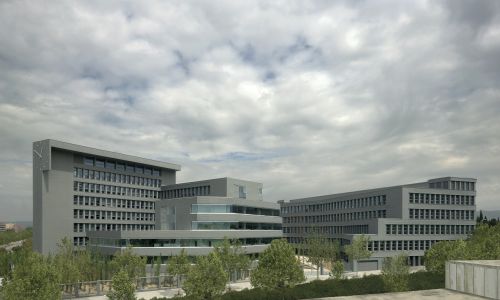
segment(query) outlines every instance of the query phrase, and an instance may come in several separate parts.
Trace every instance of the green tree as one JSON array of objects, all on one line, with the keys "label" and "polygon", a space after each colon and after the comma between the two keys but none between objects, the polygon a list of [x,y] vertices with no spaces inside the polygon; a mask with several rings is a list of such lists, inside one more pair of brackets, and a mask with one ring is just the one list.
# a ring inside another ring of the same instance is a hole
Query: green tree
[{"label": "green tree", "polygon": [[446,261],[453,260],[462,259],[466,259],[471,256],[468,250],[467,242],[463,240],[456,240],[452,241],[442,241],[435,244],[429,249],[425,252],[424,259],[424,263],[427,271],[436,272],[444,274],[445,272],[445,265]]},{"label": "green tree", "polygon": [[382,269],[382,277],[384,284],[389,291],[395,292],[399,292],[408,290],[408,284],[410,275],[408,261],[408,256],[404,254],[399,255],[385,258]]},{"label": "green tree", "polygon": [[215,246],[214,250],[219,257],[223,265],[224,270],[228,275],[228,282],[231,278],[231,275],[238,271],[240,271],[244,269],[248,269],[250,264],[250,260],[246,254],[245,254],[240,241],[238,240],[229,240],[228,238],[224,238],[223,242],[219,245]]},{"label": "green tree", "polygon": [[54,264],[48,259],[39,254],[32,252],[23,259],[20,263],[16,264],[11,277],[7,279],[1,291],[4,300],[16,300],[20,299],[27,300],[47,300],[60,299],[61,295],[60,286],[61,276]]},{"label": "green tree", "polygon": [[364,235],[360,235],[355,237],[354,237],[351,244],[344,246],[344,250],[347,255],[352,262],[354,267],[354,262],[359,260],[362,259],[366,259],[370,257],[371,257],[371,253],[368,249],[369,237],[368,237]]},{"label": "green tree", "polygon": [[146,258],[141,257],[133,253],[132,247],[128,247],[122,251],[115,254],[110,264],[111,269],[113,274],[117,273],[123,269],[127,272],[128,276],[132,279],[134,279],[145,274]]},{"label": "green tree", "polygon": [[319,233],[316,230],[313,234],[305,239],[305,245],[303,246],[307,251],[308,261],[317,266],[317,278],[319,278],[319,272],[323,265],[328,262],[331,264],[337,260],[339,256],[339,246],[337,241],[334,241]]},{"label": "green tree", "polygon": [[341,260],[337,260],[331,264],[331,271],[330,276],[334,278],[335,279],[342,279],[344,271],[344,265],[342,261]]},{"label": "green tree", "polygon": [[283,239],[276,239],[267,247],[261,255],[257,268],[251,273],[251,283],[254,287],[271,288],[276,288],[290,286],[303,282],[305,278],[299,262],[295,255],[293,247]]},{"label": "green tree", "polygon": [[152,268],[154,265],[154,276],[160,276],[161,270],[161,265],[162,261],[161,260],[161,256],[157,257],[156,257],[152,265]]},{"label": "green tree", "polygon": [[115,274],[112,278],[112,291],[107,294],[107,297],[111,300],[136,300],[135,293],[134,279],[130,278],[126,270],[122,269]]},{"label": "green tree", "polygon": [[186,280],[183,285],[183,288],[187,295],[197,299],[211,299],[222,294],[225,290],[227,279],[227,274],[219,257],[216,252],[212,252],[207,256],[201,256],[197,258],[196,265],[189,270]]},{"label": "green tree", "polygon": [[171,275],[178,276],[182,275],[186,275],[188,273],[191,266],[189,259],[189,258],[186,253],[185,249],[182,249],[179,255],[171,257],[167,265],[167,272]]},{"label": "green tree", "polygon": [[67,238],[63,238],[61,242],[57,245],[58,247],[58,252],[54,258],[53,258],[55,266],[56,266],[62,277],[62,283],[75,283],[83,280],[83,274],[79,271],[83,271],[80,267],[76,255],[73,243]]}]

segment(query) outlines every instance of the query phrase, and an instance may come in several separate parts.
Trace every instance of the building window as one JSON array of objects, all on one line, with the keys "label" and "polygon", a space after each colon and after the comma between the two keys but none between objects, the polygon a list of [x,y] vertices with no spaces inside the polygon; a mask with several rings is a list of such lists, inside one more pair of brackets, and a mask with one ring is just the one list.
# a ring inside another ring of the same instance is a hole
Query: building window
[{"label": "building window", "polygon": [[95,162],[95,166],[98,167],[104,168],[105,166],[105,162],[102,160],[96,159]]},{"label": "building window", "polygon": [[83,161],[84,163],[85,164],[83,165],[94,166],[94,158],[92,157],[84,157]]}]

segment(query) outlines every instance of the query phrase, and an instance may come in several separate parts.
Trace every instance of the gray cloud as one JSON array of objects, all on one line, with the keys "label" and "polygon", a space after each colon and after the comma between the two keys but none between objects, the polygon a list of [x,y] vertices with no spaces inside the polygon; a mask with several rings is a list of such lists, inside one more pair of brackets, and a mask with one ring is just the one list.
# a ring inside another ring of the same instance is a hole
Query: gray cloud
[{"label": "gray cloud", "polygon": [[398,1],[296,1],[271,2],[240,1],[127,3],[108,1],[34,3],[25,1],[3,1],[0,5],[0,128],[2,158],[0,165],[0,219],[31,219],[31,144],[34,140],[53,138],[183,164],[180,181],[226,176],[246,178],[264,183],[266,200],[270,201],[418,181],[438,176],[470,176],[479,178],[479,208],[498,208],[500,152],[500,5],[495,1],[402,2]]}]

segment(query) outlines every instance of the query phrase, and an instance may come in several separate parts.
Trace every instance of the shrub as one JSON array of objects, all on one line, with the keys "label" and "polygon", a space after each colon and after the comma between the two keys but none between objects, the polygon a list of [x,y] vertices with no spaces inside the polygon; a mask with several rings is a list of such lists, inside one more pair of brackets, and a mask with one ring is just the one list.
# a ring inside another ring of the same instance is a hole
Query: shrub
[{"label": "shrub", "polygon": [[402,254],[394,257],[385,258],[383,265],[382,272],[382,278],[384,282],[385,287],[390,291],[397,292],[406,291],[408,288],[409,273],[408,258],[406,255]]},{"label": "shrub", "polygon": [[344,271],[344,265],[342,261],[340,260],[333,262],[331,268],[331,272],[330,276],[334,278],[335,279],[342,279]]}]

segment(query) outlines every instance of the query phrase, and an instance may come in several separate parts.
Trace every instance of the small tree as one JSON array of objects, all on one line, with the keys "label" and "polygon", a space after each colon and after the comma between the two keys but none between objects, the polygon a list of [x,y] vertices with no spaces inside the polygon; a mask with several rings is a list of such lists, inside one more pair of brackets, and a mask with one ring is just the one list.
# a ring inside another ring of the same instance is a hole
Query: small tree
[{"label": "small tree", "polygon": [[[349,245],[344,246],[344,250],[347,255],[352,262],[354,267],[354,262],[361,259],[366,259],[370,257],[371,257],[371,253],[368,249],[369,237],[368,237],[364,235],[360,235],[358,236],[353,238],[352,243]],[[356,274],[357,276],[357,272],[356,270]]]},{"label": "small tree", "polygon": [[223,265],[224,269],[228,275],[228,281],[232,280],[231,279],[231,275],[238,271],[244,269],[248,269],[250,264],[250,260],[244,251],[239,240],[229,240],[228,238],[224,238],[224,240],[221,245],[216,246],[214,250],[219,257]]},{"label": "small tree", "polygon": [[197,299],[211,299],[223,293],[225,289],[227,279],[227,275],[223,267],[221,260],[215,252],[211,252],[208,256],[201,256],[197,258],[195,266],[191,268],[187,275],[187,278],[183,285],[183,288],[187,295]]},{"label": "small tree", "polygon": [[327,239],[323,236],[316,232],[311,236],[305,239],[305,245],[307,252],[308,261],[313,264],[317,266],[317,279],[319,279],[319,273],[320,269],[323,265],[326,260],[326,251]]},{"label": "small tree", "polygon": [[189,259],[189,258],[186,253],[185,249],[182,249],[180,254],[177,256],[172,256],[169,261],[167,265],[167,272],[171,275],[173,275],[177,277],[181,275],[187,275],[191,266]]},{"label": "small tree", "polygon": [[341,260],[337,260],[331,264],[331,271],[330,276],[331,276],[335,279],[342,279],[344,271],[344,265],[342,261]]},{"label": "small tree", "polygon": [[12,277],[7,279],[1,291],[2,299],[7,300],[16,300],[20,299],[27,300],[47,300],[60,299],[61,295],[60,284],[61,280],[61,276],[54,264],[48,259],[37,253],[32,253],[24,258],[24,260],[17,264],[12,273]]},{"label": "small tree", "polygon": [[275,239],[270,245],[261,255],[257,268],[251,273],[251,284],[256,287],[269,288],[277,288],[281,287],[292,286],[301,282],[305,281],[305,278],[299,262],[295,255],[293,247],[283,239]]},{"label": "small tree", "polygon": [[410,274],[409,269],[408,260],[408,256],[404,254],[401,254],[394,257],[389,257],[384,259],[382,271],[382,277],[384,284],[389,291],[396,292],[400,292],[408,290],[408,283]]},{"label": "small tree", "polygon": [[144,275],[145,271],[146,263],[146,259],[139,256],[134,253],[131,247],[127,247],[124,251],[116,253],[110,264],[112,270],[112,274],[117,274],[119,271],[124,270],[128,273],[129,278],[134,279],[140,276]]},{"label": "small tree", "polygon": [[161,256],[157,257],[156,257],[152,265],[152,268],[154,265],[154,276],[160,276],[161,270]]},{"label": "small tree", "polygon": [[130,278],[126,270],[122,269],[115,274],[112,278],[112,291],[107,294],[107,297],[111,300],[135,300],[136,298],[134,292],[135,292],[134,279]]}]

